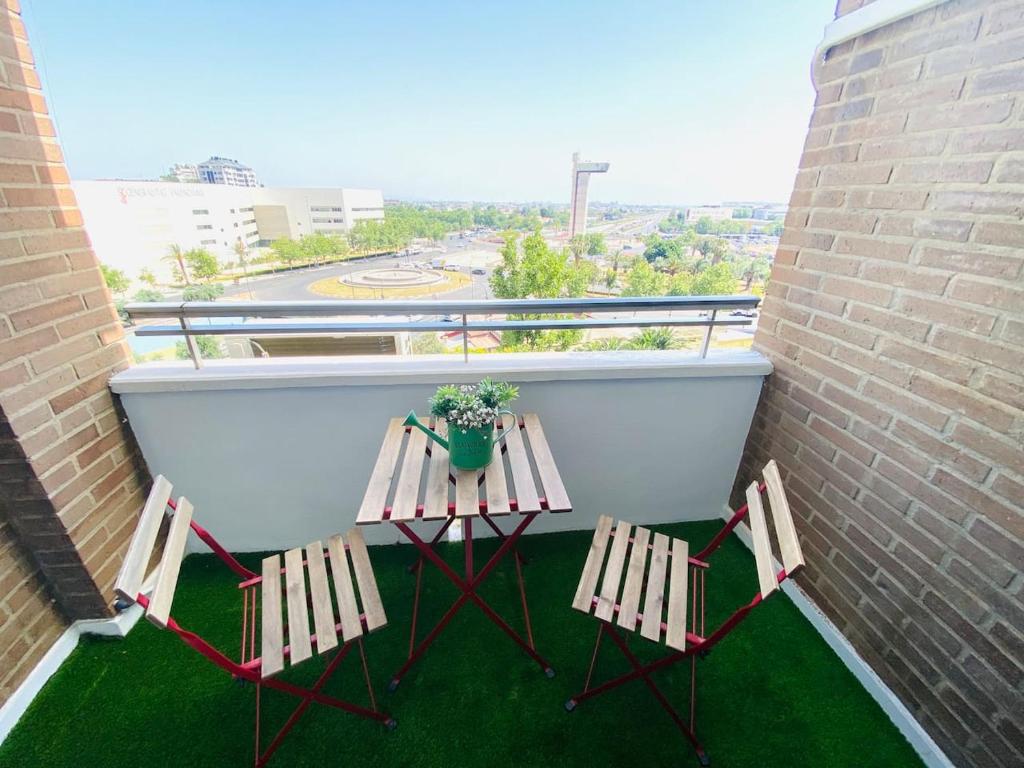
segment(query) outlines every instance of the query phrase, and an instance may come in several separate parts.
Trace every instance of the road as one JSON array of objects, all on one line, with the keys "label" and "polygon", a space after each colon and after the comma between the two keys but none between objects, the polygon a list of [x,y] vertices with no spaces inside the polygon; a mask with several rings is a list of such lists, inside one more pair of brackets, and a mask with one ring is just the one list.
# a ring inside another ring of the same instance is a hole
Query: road
[{"label": "road", "polygon": [[[325,298],[310,291],[309,285],[326,278],[337,277],[363,269],[399,266],[436,257],[444,258],[446,263],[459,265],[466,270],[479,267],[487,269],[486,275],[471,275],[472,282],[468,286],[438,295],[448,299],[485,299],[490,297],[488,279],[492,267],[498,262],[497,245],[482,241],[471,241],[461,240],[457,237],[449,237],[441,243],[447,253],[431,253],[408,256],[380,256],[321,267],[306,268],[279,274],[242,279],[239,285],[228,285],[225,289],[225,297],[249,300],[266,301],[296,301]],[[460,243],[466,243],[465,247],[460,247]]]}]

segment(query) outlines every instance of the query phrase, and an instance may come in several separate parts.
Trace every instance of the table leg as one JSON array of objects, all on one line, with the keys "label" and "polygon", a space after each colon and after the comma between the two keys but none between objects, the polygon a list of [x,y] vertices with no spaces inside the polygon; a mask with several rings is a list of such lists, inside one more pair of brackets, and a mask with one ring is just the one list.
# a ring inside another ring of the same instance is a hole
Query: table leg
[{"label": "table leg", "polygon": [[533,644],[532,630],[529,621],[525,592],[519,571],[522,604],[526,613],[528,639],[524,640],[508,623],[477,594],[478,587],[505,556],[514,549],[516,542],[538,513],[527,514],[513,532],[504,538],[498,549],[488,560],[480,571],[474,574],[473,557],[472,523],[470,518],[463,518],[464,532],[466,576],[462,577],[449,566],[433,549],[431,544],[424,541],[405,523],[396,522],[396,526],[419,550],[423,559],[429,560],[463,592],[448,609],[439,622],[415,648],[411,647],[409,657],[389,683],[388,690],[394,691],[405,674],[420,658],[458,611],[469,601],[476,603],[489,619],[510,637],[535,661],[539,664],[548,677],[554,677],[554,672],[549,663],[535,651]]}]

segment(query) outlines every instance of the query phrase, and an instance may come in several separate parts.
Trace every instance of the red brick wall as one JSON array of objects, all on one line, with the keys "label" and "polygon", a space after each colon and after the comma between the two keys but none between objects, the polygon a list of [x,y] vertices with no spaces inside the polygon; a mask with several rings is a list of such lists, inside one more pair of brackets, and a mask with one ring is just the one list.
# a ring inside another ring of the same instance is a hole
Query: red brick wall
[{"label": "red brick wall", "polygon": [[[1024,1],[950,2],[836,47],[822,67],[816,104],[754,345],[776,364],[753,424],[737,487],[747,484],[771,455],[779,461],[791,494],[809,565],[800,582],[958,765],[1024,765],[1024,453]],[[855,3],[840,3],[839,12],[854,10]]]},{"label": "red brick wall", "polygon": [[[141,486],[148,478],[106,385],[110,375],[130,362],[121,329],[84,230],[39,82],[16,1],[0,2],[0,348],[0,585],[0,648],[5,652],[0,669],[0,701],[38,658],[40,650],[67,619],[92,618],[110,614],[110,589],[119,564],[119,550],[128,540],[141,500]],[[48,597],[55,598],[59,613],[49,607]]]}]

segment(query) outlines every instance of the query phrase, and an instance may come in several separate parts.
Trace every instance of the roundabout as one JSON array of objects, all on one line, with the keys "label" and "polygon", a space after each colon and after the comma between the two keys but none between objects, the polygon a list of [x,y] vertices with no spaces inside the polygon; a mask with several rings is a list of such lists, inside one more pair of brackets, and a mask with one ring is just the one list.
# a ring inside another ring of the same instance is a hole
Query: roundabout
[{"label": "roundabout", "polygon": [[343,275],[338,278],[338,282],[346,286],[380,289],[381,288],[405,288],[436,285],[445,282],[446,278],[445,274],[439,271],[419,269],[411,267],[393,267],[360,270]]}]

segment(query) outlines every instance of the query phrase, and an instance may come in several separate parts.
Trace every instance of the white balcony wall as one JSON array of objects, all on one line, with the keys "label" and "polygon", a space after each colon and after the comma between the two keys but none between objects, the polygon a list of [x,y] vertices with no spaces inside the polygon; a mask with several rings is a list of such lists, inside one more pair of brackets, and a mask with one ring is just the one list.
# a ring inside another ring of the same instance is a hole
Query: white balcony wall
[{"label": "white balcony wall", "polygon": [[[729,494],[763,380],[772,367],[759,353],[730,353],[697,360],[691,353],[646,352],[593,354],[495,355],[472,358],[468,364],[450,355],[424,359],[336,359],[213,361],[197,372],[189,363],[139,365],[115,376],[110,386],[120,397],[152,474],[164,474],[195,506],[196,519],[232,551],[262,551],[301,545],[351,527],[389,419],[414,409],[426,414],[427,401],[437,384],[473,382],[487,375],[520,383],[522,393],[513,410],[538,412],[575,510],[569,515],[541,515],[529,532],[592,528],[601,513],[645,523],[718,518]],[[387,523],[363,529],[371,543],[394,543],[401,538]],[[437,524],[418,523],[427,533]],[[483,535],[486,526],[475,526],[474,534]]]}]

